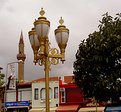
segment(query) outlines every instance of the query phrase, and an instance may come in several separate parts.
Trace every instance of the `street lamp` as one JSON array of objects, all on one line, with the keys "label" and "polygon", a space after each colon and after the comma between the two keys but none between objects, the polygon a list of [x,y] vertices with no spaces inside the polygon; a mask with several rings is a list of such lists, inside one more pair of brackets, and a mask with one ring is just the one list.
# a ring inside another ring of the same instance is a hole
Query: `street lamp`
[{"label": "street lamp", "polygon": [[31,31],[29,31],[29,37],[32,49],[33,49],[34,59],[34,63],[36,64],[37,62],[40,66],[44,65],[45,77],[45,81],[46,97],[46,112],[50,112],[49,95],[49,76],[50,66],[51,64],[55,65],[59,63],[59,60],[61,60],[63,64],[65,60],[65,49],[67,45],[67,43],[69,36],[69,29],[65,28],[67,27],[63,25],[64,21],[62,18],[62,16],[60,20],[59,21],[60,25],[58,27],[55,31],[55,34],[56,40],[60,49],[60,53],[59,54],[59,50],[55,48],[51,48],[48,36],[50,25],[50,21],[47,20],[45,16],[44,18],[45,11],[41,7],[40,16],[37,21],[36,19],[34,23],[34,29],[33,27]]}]

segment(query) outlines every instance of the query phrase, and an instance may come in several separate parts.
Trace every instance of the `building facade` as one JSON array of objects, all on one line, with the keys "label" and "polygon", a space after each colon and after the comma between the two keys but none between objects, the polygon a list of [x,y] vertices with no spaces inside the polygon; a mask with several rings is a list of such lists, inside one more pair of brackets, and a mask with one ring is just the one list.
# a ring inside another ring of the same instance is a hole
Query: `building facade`
[{"label": "building facade", "polygon": [[[96,111],[96,107],[95,102],[91,100],[87,102],[84,99],[84,94],[82,90],[77,86],[76,86],[72,76],[65,76],[62,78],[54,77],[50,77],[49,80],[50,83],[49,83],[50,107],[50,112],[85,112]],[[17,86],[16,90],[7,90],[6,105],[8,112],[14,112],[12,111],[19,112],[45,112],[45,93],[46,95],[45,88],[45,78],[39,78],[41,79],[34,80],[30,82],[20,83]],[[103,112],[104,108],[104,106],[97,105],[98,112]]]},{"label": "building facade", "polygon": [[[31,108],[30,112],[39,112],[43,111],[41,112],[45,111],[45,104],[46,106],[45,102],[46,103],[45,99],[46,101],[45,97],[46,93],[45,82],[45,78],[41,78],[41,79],[36,80],[32,82],[32,110]],[[49,90],[50,104],[50,108],[51,112],[54,112],[56,109],[59,103],[58,90],[59,92],[59,81],[58,77],[50,77],[49,80]]]},{"label": "building facade", "polygon": [[96,105],[96,102],[94,100],[90,99],[88,101],[84,99],[84,94],[83,90],[80,90],[82,89],[78,87],[75,83],[74,76],[64,76],[64,78],[62,81],[60,78],[59,83],[59,105],[57,109],[56,108],[56,112],[96,112],[96,108],[97,110],[97,112],[103,112],[104,110],[105,105],[102,105],[102,103]]},{"label": "building facade", "polygon": [[12,90],[6,90],[6,92],[5,105],[4,105],[6,110],[8,111],[6,112],[28,112],[30,109],[31,108],[32,94],[31,82],[26,82],[28,83],[23,83],[17,84],[16,89]]},{"label": "building facade", "polygon": [[59,80],[59,105],[57,109],[56,108],[56,112],[78,112],[80,107],[83,105],[84,100],[84,96],[83,92],[80,88],[75,85],[74,78],[73,76],[64,76],[62,81],[62,79]]}]

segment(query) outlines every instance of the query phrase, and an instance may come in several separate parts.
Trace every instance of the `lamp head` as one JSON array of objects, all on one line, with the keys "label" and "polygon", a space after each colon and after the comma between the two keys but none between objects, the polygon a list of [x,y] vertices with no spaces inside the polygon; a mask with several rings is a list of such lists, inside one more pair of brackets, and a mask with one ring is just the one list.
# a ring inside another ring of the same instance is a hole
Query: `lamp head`
[{"label": "lamp head", "polygon": [[50,26],[50,22],[45,18],[47,17],[44,17],[45,11],[44,12],[43,8],[41,8],[40,15],[40,17],[38,18],[39,19],[34,22],[35,29],[37,33],[38,37],[39,35],[39,41],[40,39],[40,38],[44,38],[48,37],[49,30]]},{"label": "lamp head", "polygon": [[60,25],[58,27],[55,31],[55,36],[56,40],[61,52],[65,52],[65,48],[66,48],[69,36],[69,30],[70,29],[66,28],[67,27],[63,25],[64,21],[62,18],[62,16],[59,21]]},{"label": "lamp head", "polygon": [[58,27],[55,31],[55,36],[56,40],[61,52],[62,58],[62,60],[61,58],[62,64],[65,60],[65,48],[66,48],[69,36],[69,30],[70,29],[66,28],[67,27],[63,25],[64,21],[62,18],[62,16],[59,21],[60,25]]},{"label": "lamp head", "polygon": [[38,51],[39,49],[39,43],[38,36],[35,31],[35,27],[34,29],[33,27],[31,31],[29,31],[29,38],[31,46],[33,50],[34,51]]},{"label": "lamp head", "polygon": [[33,50],[34,56],[34,63],[38,62],[37,61],[37,54],[40,46],[39,43],[38,36],[35,31],[35,27],[34,29],[33,27],[31,31],[29,31],[29,38],[31,46]]}]

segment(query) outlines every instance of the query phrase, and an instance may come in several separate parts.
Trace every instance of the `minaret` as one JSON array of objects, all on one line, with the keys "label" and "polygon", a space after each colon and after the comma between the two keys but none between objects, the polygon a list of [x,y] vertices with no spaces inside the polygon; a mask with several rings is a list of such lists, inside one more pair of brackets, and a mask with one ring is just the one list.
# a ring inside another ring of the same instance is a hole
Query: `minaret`
[{"label": "minaret", "polygon": [[[19,53],[17,54],[17,58],[20,62],[18,64],[18,81],[22,82],[23,80],[24,82],[24,62],[26,58],[26,55],[24,53],[24,46],[23,35],[21,31],[21,33],[19,43]],[[23,61],[20,61],[21,60]]]}]

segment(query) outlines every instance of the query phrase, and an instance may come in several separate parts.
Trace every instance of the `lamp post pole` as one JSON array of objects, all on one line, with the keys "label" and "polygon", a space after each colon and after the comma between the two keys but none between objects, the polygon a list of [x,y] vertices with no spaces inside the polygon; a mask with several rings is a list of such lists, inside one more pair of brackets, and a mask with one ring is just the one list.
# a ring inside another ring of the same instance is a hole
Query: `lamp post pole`
[{"label": "lamp post pole", "polygon": [[65,49],[67,45],[67,43],[69,36],[69,29],[65,28],[67,27],[63,25],[64,21],[61,16],[61,19],[59,21],[60,24],[55,31],[55,34],[56,40],[60,49],[60,53],[59,54],[59,50],[55,48],[51,48],[50,45],[48,35],[50,25],[50,21],[47,20],[44,16],[45,13],[42,7],[41,9],[40,14],[41,16],[37,19],[39,20],[35,20],[34,25],[34,29],[33,27],[31,31],[29,31],[29,38],[31,46],[33,51],[34,57],[34,61],[35,65],[37,62],[40,66],[44,65],[45,77],[45,83],[46,101],[46,112],[50,112],[50,108],[49,95],[49,76],[50,66],[51,64],[55,65],[59,63],[59,60],[62,61],[63,64],[65,60]]},{"label": "lamp post pole", "polygon": [[46,95],[46,112],[49,112],[49,107],[50,109],[49,104],[49,72],[48,61],[48,57],[46,57],[45,62],[45,81]]},{"label": "lamp post pole", "polygon": [[49,59],[48,54],[49,50],[48,52],[48,46],[46,42],[45,47],[46,51],[45,62],[45,66],[44,64],[45,68],[45,86],[46,90],[45,88],[46,92],[46,112],[47,112],[51,111],[48,109],[50,109],[49,100],[49,68],[50,70],[49,65]]}]

